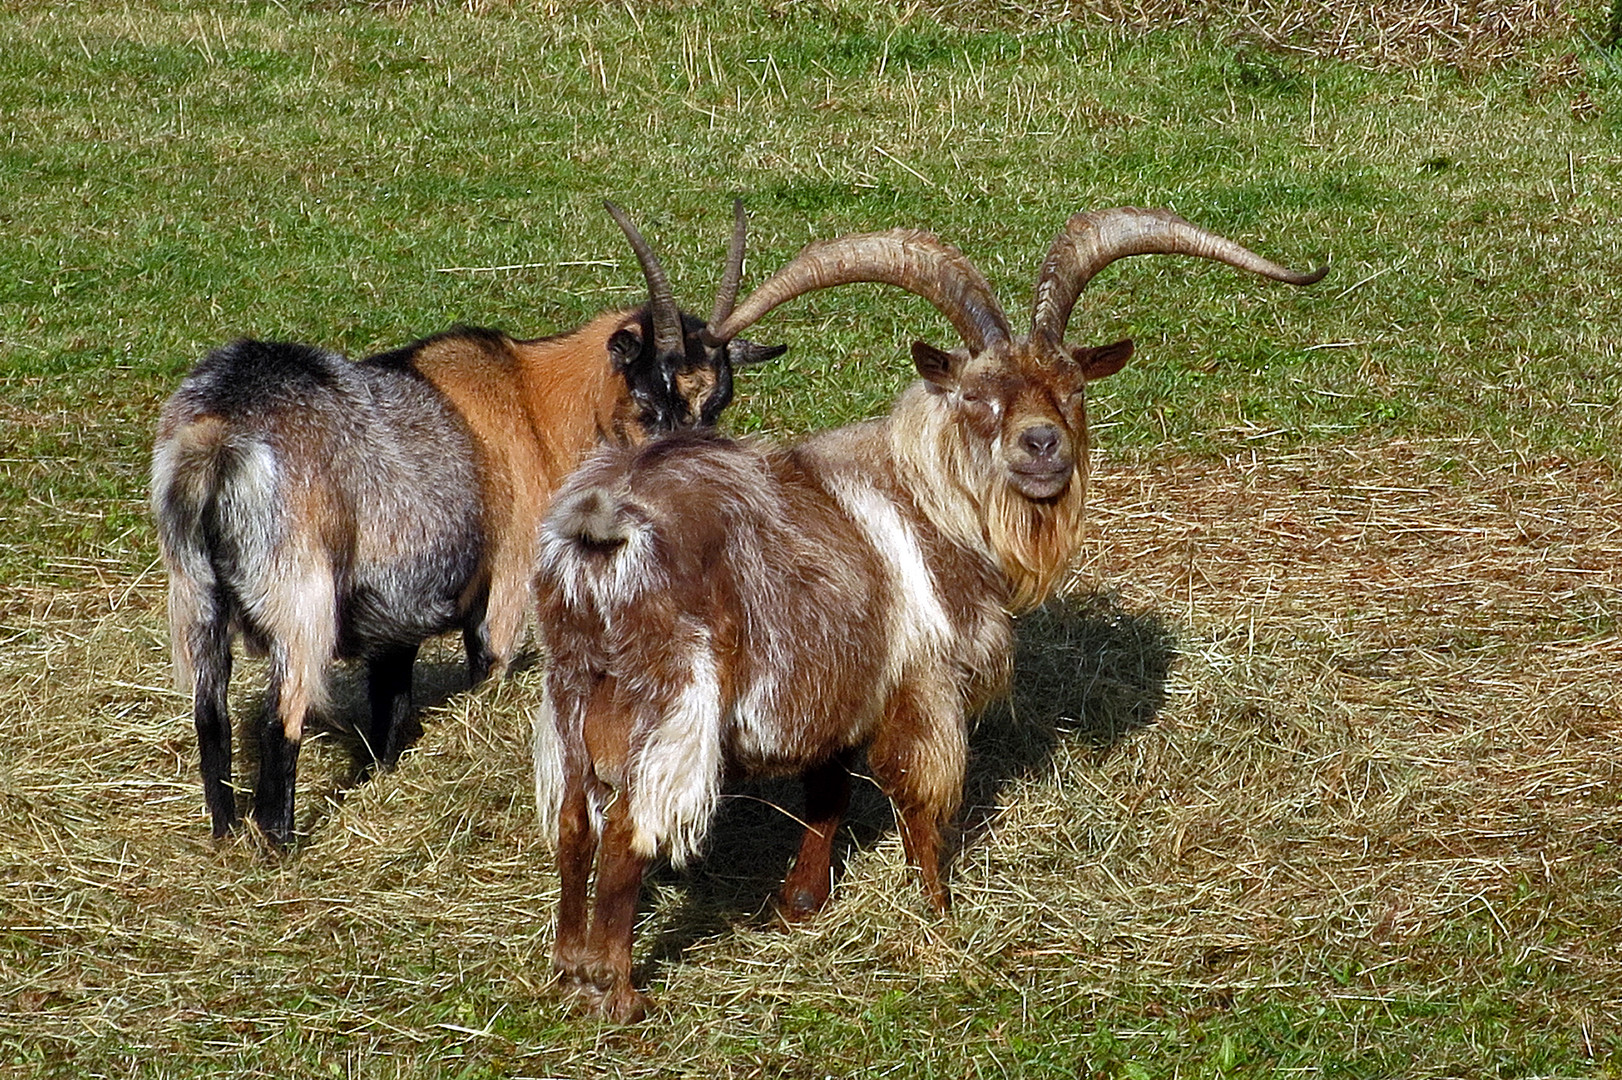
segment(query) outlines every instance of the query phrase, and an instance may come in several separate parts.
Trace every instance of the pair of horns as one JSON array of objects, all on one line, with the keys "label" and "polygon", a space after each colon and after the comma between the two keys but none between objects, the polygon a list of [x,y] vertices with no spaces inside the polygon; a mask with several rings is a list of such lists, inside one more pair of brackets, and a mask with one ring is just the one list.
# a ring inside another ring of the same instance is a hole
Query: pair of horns
[{"label": "pair of horns", "polygon": [[[650,313],[657,356],[685,355],[685,342],[681,314],[668,278],[657,257],[624,211],[611,202],[605,200],[604,206],[625,234],[636,254],[648,284]],[[731,315],[741,281],[747,226],[747,219],[741,198],[734,203],[734,227],[722,280],[709,324],[704,333],[705,342],[713,347],[732,339],[712,338],[712,330]]]},{"label": "pair of horns", "polygon": [[[727,342],[779,305],[808,292],[859,282],[894,284],[931,302],[952,324],[971,353],[1013,340],[1008,321],[986,280],[961,251],[925,231],[893,230],[812,243],[759,287],[729,315],[712,319],[706,341]],[[1031,339],[1061,342],[1074,306],[1089,280],[1114,260],[1140,254],[1184,254],[1221,262],[1282,282],[1305,286],[1323,278],[1328,265],[1309,273],[1296,272],[1272,262],[1215,233],[1192,224],[1168,211],[1122,207],[1074,214],[1053,243],[1039,273],[1033,304]]]}]

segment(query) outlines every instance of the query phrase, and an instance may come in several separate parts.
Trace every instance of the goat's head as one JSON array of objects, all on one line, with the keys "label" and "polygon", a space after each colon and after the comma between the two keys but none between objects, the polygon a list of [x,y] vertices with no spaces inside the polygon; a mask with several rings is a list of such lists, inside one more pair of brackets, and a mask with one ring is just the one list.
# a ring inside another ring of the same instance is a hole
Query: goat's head
[{"label": "goat's head", "polygon": [[1133,354],[1130,340],[1099,347],[1071,346],[1063,341],[1071,313],[1088,281],[1113,260],[1138,254],[1187,254],[1222,262],[1281,281],[1304,286],[1320,279],[1328,269],[1298,274],[1166,211],[1124,207],[1073,215],[1052,245],[1037,277],[1030,333],[1017,337],[986,280],[961,252],[928,233],[906,230],[850,236],[812,244],[765,282],[728,317],[705,330],[707,342],[726,341],[783,302],[807,292],[854,282],[890,283],[926,298],[951,321],[963,344],[947,351],[919,340],[911,347],[915,365],[965,438],[958,445],[974,475],[970,485],[982,488],[984,516],[994,544],[1016,584],[1016,602],[1038,600],[1067,560],[1077,539],[1087,475],[1088,436],[1085,403],[1086,383],[1117,372]]},{"label": "goat's head", "polygon": [[1047,355],[1020,342],[1002,342],[976,354],[965,348],[943,350],[920,340],[912,344],[912,357],[918,372],[940,397],[954,423],[965,432],[964,445],[988,456],[983,471],[995,474],[1026,499],[1039,502],[1064,497],[1077,477],[1085,477],[1088,442],[1085,406],[1086,383],[1117,372],[1131,356],[1133,345],[1128,340],[1101,347],[1067,347]]},{"label": "goat's head", "polygon": [[649,300],[633,323],[614,334],[609,341],[610,357],[616,371],[624,378],[643,431],[649,434],[681,428],[713,425],[733,398],[733,372],[736,367],[767,361],[783,354],[787,346],[763,346],[737,337],[711,343],[706,331],[731,315],[741,279],[747,221],[741,200],[734,203],[734,229],[725,270],[709,324],[677,307],[668,278],[655,254],[623,211],[612,203],[604,203],[631,243],[648,282]]},{"label": "goat's head", "polygon": [[903,230],[857,235],[813,243],[759,287],[727,317],[714,319],[703,335],[711,346],[726,342],[780,304],[808,292],[859,281],[892,284],[926,298],[951,321],[963,345],[947,351],[919,340],[911,349],[919,374],[944,395],[964,424],[995,444],[1011,484],[1030,499],[1050,499],[1063,492],[1073,471],[1084,466],[1086,446],[1085,384],[1118,371],[1132,355],[1130,340],[1100,347],[1072,346],[1063,341],[1072,310],[1089,280],[1114,260],[1138,254],[1187,254],[1222,262],[1278,280],[1303,286],[1321,279],[1328,267],[1307,274],[1291,271],[1167,211],[1122,207],[1073,215],[1053,243],[1037,277],[1030,333],[1017,337],[985,278],[961,252],[926,232]]}]

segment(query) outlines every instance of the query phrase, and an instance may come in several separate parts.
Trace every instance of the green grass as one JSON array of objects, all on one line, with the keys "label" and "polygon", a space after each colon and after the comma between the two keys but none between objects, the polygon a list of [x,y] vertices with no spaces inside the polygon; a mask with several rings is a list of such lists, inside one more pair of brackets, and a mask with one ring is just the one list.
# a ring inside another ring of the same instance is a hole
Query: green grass
[{"label": "green grass", "polygon": [[[1531,453],[1616,458],[1617,300],[1617,65],[1578,41],[1582,70],[1549,82],[1553,41],[1519,66],[1466,76],[1439,70],[1374,72],[1213,34],[1124,34],[1086,23],[969,33],[884,4],[515,8],[478,16],[448,9],[84,4],[13,8],[0,25],[0,108],[6,118],[0,248],[0,371],[6,399],[4,495],[40,539],[5,556],[11,574],[43,575],[66,549],[129,559],[145,433],[164,393],[204,350],[237,334],[298,338],[364,354],[464,320],[548,333],[636,295],[628,259],[598,203],[605,194],[628,203],[667,254],[683,297],[706,307],[732,192],[744,194],[753,212],[753,280],[812,238],[899,224],[929,226],[974,256],[1019,313],[1047,241],[1070,211],[1116,203],[1165,204],[1296,265],[1331,258],[1335,274],[1299,296],[1212,267],[1125,264],[1096,285],[1073,321],[1081,339],[1138,338],[1143,359],[1098,393],[1107,440],[1116,445],[1226,453],[1268,430],[1287,442],[1472,432]],[[948,332],[923,303],[873,288],[820,297],[786,309],[761,330],[795,346],[790,362],[752,377],[732,421],[739,429],[802,430],[874,413],[905,379],[907,338]],[[107,520],[70,526],[40,503]],[[1598,105],[1598,119],[1573,118],[1576,92]],[[524,270],[438,272],[520,264]]]},{"label": "green grass", "polygon": [[[303,339],[363,355],[463,321],[539,336],[637,298],[638,272],[600,200],[625,204],[664,257],[687,307],[708,309],[735,193],[751,210],[751,284],[812,239],[902,225],[928,227],[966,250],[1022,319],[1039,259],[1069,212],[1122,203],[1168,206],[1290,265],[1335,267],[1315,289],[1294,291],[1202,264],[1132,259],[1098,280],[1071,321],[1076,340],[1137,339],[1140,359],[1092,394],[1099,452],[1141,461],[1413,443],[1458,445],[1465,472],[1516,462],[1621,464],[1622,59],[1572,35],[1534,40],[1514,62],[1470,70],[1375,68],[1263,44],[1232,26],[1117,29],[1098,19],[1045,22],[997,8],[978,29],[879,0],[387,6],[143,1],[0,5],[0,602],[7,641],[50,637],[57,596],[150,587],[155,548],[144,508],[146,453],[159,403],[205,350],[238,335]],[[436,919],[430,890],[415,921],[380,926],[364,918],[366,890],[411,896],[417,876],[475,841],[454,829],[367,855],[351,876],[314,856],[279,869],[201,852],[201,824],[176,857],[213,860],[218,885],[205,896],[120,873],[116,848],[100,853],[106,877],[81,881],[11,865],[19,891],[0,890],[0,926],[25,890],[116,928],[113,939],[76,929],[0,930],[0,1074],[535,1077],[592,1068],[620,1075],[1036,1077],[1616,1075],[1615,980],[1586,1015],[1579,1005],[1588,940],[1617,941],[1597,867],[1617,867],[1615,851],[1590,849],[1571,911],[1496,891],[1401,944],[1244,959],[1222,989],[1220,947],[1192,944],[1185,971],[1143,966],[1107,932],[1054,937],[1038,910],[1013,931],[965,917],[936,938],[905,911],[887,932],[854,921],[829,932],[843,942],[901,934],[891,966],[816,995],[772,992],[708,1005],[727,1022],[687,1028],[688,965],[747,963],[759,929],[699,933],[682,965],[657,969],[653,991],[671,1014],[632,1032],[566,1019],[544,989],[546,907],[500,912],[471,945]],[[950,343],[947,323],[917,298],[862,287],[807,298],[775,313],[753,336],[793,346],[785,362],[742,377],[732,429],[790,434],[876,414],[907,379],[911,338]],[[40,833],[89,811],[16,780],[0,761],[0,791]],[[183,708],[115,681],[65,695],[88,715]],[[147,775],[192,753],[183,721],[129,752],[131,775]],[[511,762],[494,804],[478,804],[498,836],[523,835],[522,767]],[[83,665],[8,673],[16,688],[100,677]],[[207,965],[211,920],[256,930]],[[1588,639],[1614,633],[1615,601],[1599,599]],[[1114,960],[1110,978],[1074,964],[1095,949]],[[1036,848],[1008,877],[1069,856]],[[153,655],[151,619],[124,628]],[[548,875],[535,854],[514,874]],[[322,896],[355,904],[326,916]]]}]

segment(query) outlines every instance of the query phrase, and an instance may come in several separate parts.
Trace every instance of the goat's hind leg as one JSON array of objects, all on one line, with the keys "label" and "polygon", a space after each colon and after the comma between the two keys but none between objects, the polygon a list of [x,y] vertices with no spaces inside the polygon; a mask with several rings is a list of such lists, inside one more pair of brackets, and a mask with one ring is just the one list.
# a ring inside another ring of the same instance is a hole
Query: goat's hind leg
[{"label": "goat's hind leg", "polygon": [[228,622],[220,604],[191,628],[179,631],[191,635],[187,643],[193,671],[193,717],[197,733],[205,801],[211,815],[214,838],[224,838],[238,825],[235,790],[232,784],[232,730],[228,708],[229,683],[232,670],[231,637]]},{"label": "goat's hind leg", "polygon": [[633,985],[631,963],[635,916],[642,882],[649,860],[635,853],[631,846],[632,827],[627,800],[623,792],[607,809],[597,856],[596,895],[588,944],[586,972],[600,995],[596,1008],[604,1018],[617,1023],[635,1023],[646,1016],[647,1000]]},{"label": "goat's hind leg", "polygon": [[371,714],[371,727],[367,742],[373,765],[384,770],[394,769],[403,750],[404,733],[412,711],[412,677],[419,646],[413,644],[408,646],[393,646],[367,661],[368,695]]},{"label": "goat's hind leg", "polygon": [[261,724],[259,776],[254,799],[254,820],[274,846],[284,846],[293,836],[297,760],[308,715],[326,705],[327,671],[336,636],[336,598],[330,573],[321,570],[305,574],[289,591],[292,600],[281,613],[284,617],[270,635],[270,674],[265,713]]},{"label": "goat's hind leg", "polygon": [[304,703],[292,694],[281,661],[273,659],[268,691],[260,726],[258,781],[254,793],[253,819],[267,839],[276,847],[285,846],[293,836],[297,761],[300,750],[306,710]]},{"label": "goat's hind leg", "polygon": [[592,725],[601,725],[612,700],[614,681],[598,676],[581,676],[590,679],[589,687],[582,696],[578,684],[565,679],[551,685],[536,718],[535,744],[538,800],[545,798],[543,791],[558,790],[556,849],[560,888],[553,964],[562,990],[580,996],[593,1010],[600,1006],[602,996],[593,980],[592,954],[589,939],[589,905],[592,868],[598,855],[598,822],[594,818],[589,787],[598,783],[584,731]]},{"label": "goat's hind leg", "polygon": [[588,944],[588,896],[592,866],[597,854],[597,841],[590,817],[588,798],[580,776],[571,774],[566,777],[558,818],[557,855],[560,889],[554,950],[554,969],[564,991],[583,994],[594,1001],[598,996],[588,974],[590,956]]},{"label": "goat's hind leg", "polygon": [[806,771],[803,776],[806,828],[799,851],[783,885],[779,900],[779,912],[786,921],[800,921],[815,915],[827,902],[832,886],[832,854],[834,837],[848,808],[850,799],[850,780],[846,757],[842,754]]}]

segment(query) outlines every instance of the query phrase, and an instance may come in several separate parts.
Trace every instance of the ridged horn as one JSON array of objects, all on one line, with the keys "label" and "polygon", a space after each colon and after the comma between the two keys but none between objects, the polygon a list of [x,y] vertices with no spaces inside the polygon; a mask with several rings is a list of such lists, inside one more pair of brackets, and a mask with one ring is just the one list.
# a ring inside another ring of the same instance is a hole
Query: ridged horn
[{"label": "ridged horn", "polygon": [[738,198],[734,204],[734,227],[726,264],[712,314],[704,334],[706,341],[710,340],[714,329],[732,313],[741,283],[747,227],[747,217],[742,199]]},{"label": "ridged horn", "polygon": [[1163,209],[1118,208],[1074,214],[1055,240],[1041,268],[1034,296],[1031,338],[1045,337],[1055,343],[1061,342],[1073,308],[1090,279],[1110,263],[1123,257],[1145,254],[1184,254],[1214,260],[1294,285],[1310,285],[1328,273],[1328,265],[1309,273],[1295,272],[1258,255],[1236,243]]},{"label": "ridged horn", "polygon": [[984,277],[961,252],[928,233],[910,230],[853,235],[811,244],[758,287],[706,337],[715,345],[732,339],[777,306],[806,293],[852,283],[870,282],[896,285],[929,301],[950,321],[970,350],[978,353],[995,342],[1011,340],[1007,319]]},{"label": "ridged horn", "polygon": [[604,200],[604,206],[625,234],[637,256],[648,285],[650,311],[656,356],[685,355],[684,338],[680,314],[669,280],[658,259],[635,226],[621,209],[610,201]]}]

